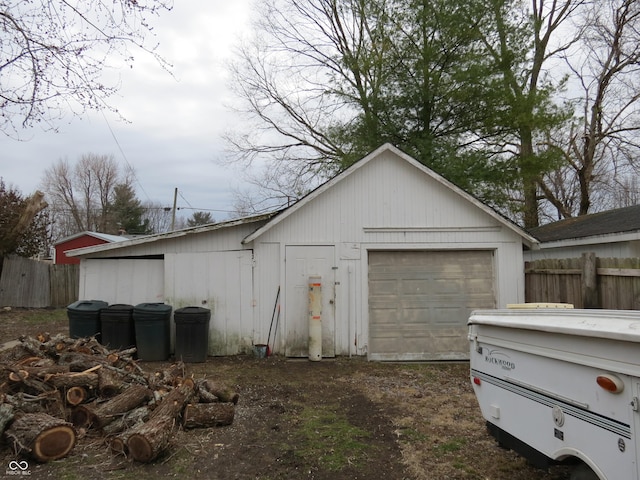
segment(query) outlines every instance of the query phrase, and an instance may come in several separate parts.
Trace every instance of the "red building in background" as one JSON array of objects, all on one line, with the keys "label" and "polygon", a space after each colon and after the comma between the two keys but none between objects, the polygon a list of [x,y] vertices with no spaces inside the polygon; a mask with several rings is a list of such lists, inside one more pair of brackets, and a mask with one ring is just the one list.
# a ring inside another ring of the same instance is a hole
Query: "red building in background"
[{"label": "red building in background", "polygon": [[122,241],[129,239],[127,237],[105,234],[96,232],[84,231],[62,239],[54,245],[54,264],[80,264],[80,258],[67,257],[65,252],[80,248]]}]

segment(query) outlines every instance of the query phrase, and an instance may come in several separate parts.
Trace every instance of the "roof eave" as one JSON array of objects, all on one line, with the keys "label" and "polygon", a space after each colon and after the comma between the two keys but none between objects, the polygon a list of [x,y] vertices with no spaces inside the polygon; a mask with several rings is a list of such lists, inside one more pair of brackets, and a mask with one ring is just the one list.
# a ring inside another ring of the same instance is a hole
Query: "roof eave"
[{"label": "roof eave", "polygon": [[539,241],[540,249],[546,249],[567,247],[591,245],[606,243],[617,243],[629,241],[635,241],[640,240],[640,231],[619,233],[619,232],[607,234],[590,236],[586,237],[571,238],[549,241]]},{"label": "roof eave", "polygon": [[96,253],[125,248],[142,244],[154,243],[163,240],[177,238],[209,231],[211,231],[262,221],[271,217],[275,213],[268,213],[256,216],[248,217],[202,226],[193,227],[175,231],[140,237],[115,243],[110,243],[99,245],[80,248],[65,252],[67,256],[74,257],[80,257]]}]

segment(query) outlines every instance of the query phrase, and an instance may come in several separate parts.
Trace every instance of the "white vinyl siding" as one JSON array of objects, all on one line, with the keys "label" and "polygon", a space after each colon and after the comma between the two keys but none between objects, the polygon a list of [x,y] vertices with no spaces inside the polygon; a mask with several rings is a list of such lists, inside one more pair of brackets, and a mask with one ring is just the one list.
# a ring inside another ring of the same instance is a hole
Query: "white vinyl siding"
[{"label": "white vinyl siding", "polygon": [[102,300],[111,304],[115,303],[124,304],[155,303],[164,301],[164,261],[160,259],[86,259],[81,262],[80,272],[79,299],[84,300]]}]

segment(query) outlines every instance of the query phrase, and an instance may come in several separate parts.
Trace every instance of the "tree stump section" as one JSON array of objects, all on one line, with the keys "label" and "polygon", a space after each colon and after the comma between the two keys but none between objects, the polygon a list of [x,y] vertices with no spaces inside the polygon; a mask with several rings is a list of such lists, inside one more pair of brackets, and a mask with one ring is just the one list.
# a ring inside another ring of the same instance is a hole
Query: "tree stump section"
[{"label": "tree stump section", "polygon": [[16,419],[6,431],[6,435],[14,447],[16,453],[26,453],[38,461],[47,462],[65,457],[73,448],[76,442],[76,435],[72,425],[62,420],[43,413],[24,414]]},{"label": "tree stump section", "polygon": [[194,382],[187,382],[172,390],[152,413],[148,421],[128,432],[128,437],[126,444],[129,453],[134,460],[145,463],[153,461],[168,445],[176,420],[194,393]]},{"label": "tree stump section", "polygon": [[65,396],[66,401],[67,405],[76,406],[84,402],[88,398],[88,394],[86,389],[80,386],[75,386],[68,389]]},{"label": "tree stump section", "polygon": [[235,405],[232,403],[199,403],[197,404],[190,404],[186,406],[183,416],[183,425],[185,429],[202,428],[231,425],[233,421],[235,412]]},{"label": "tree stump section", "polygon": [[98,386],[100,394],[104,397],[112,397],[116,395],[121,391],[123,384],[123,378],[114,371],[106,368],[103,368],[98,371]]},{"label": "tree stump section", "polygon": [[153,392],[143,385],[131,385],[126,390],[95,408],[91,408],[88,406],[80,405],[73,410],[71,417],[73,424],[77,427],[90,427],[103,428],[125,413],[138,407],[151,398]]}]

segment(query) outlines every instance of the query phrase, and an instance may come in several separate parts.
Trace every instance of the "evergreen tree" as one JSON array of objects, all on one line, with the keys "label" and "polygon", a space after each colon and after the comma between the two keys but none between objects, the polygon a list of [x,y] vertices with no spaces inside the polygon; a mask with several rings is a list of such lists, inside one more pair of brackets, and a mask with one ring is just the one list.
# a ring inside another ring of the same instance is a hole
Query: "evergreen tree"
[{"label": "evergreen tree", "polygon": [[147,235],[152,233],[148,219],[144,219],[145,212],[145,208],[137,198],[133,189],[130,184],[124,183],[115,186],[113,200],[110,204],[109,212],[110,224],[109,232],[114,234],[123,233],[134,235]]},{"label": "evergreen tree", "polygon": [[212,216],[210,212],[198,211],[195,211],[191,217],[187,219],[187,226],[192,227],[210,224],[215,223],[215,219]]}]

